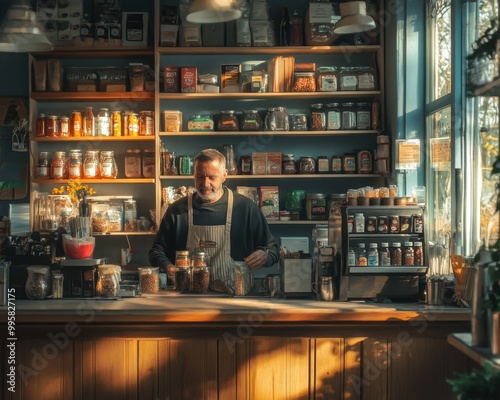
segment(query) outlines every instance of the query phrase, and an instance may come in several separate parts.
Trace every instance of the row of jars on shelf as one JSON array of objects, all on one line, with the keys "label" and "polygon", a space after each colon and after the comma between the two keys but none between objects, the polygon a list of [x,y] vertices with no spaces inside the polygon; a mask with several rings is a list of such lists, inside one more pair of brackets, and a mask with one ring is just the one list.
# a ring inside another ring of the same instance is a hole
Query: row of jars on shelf
[{"label": "row of jars on shelf", "polygon": [[[65,151],[56,151],[52,153],[52,158],[49,157],[49,152],[39,151],[36,170],[36,177],[39,179],[95,179],[99,178],[108,179],[113,179],[117,177],[118,173],[117,165],[113,151],[108,150],[104,151],[92,150],[87,150],[84,158],[81,150],[71,150],[68,158]],[[125,176],[128,178],[151,178],[155,176],[155,155],[154,150],[127,149],[125,160]]]},{"label": "row of jars on shelf", "polygon": [[155,134],[154,123],[154,111],[140,111],[138,114],[131,111],[113,111],[110,113],[108,108],[100,108],[95,116],[92,107],[86,107],[84,112],[78,111],[72,111],[71,116],[46,115],[42,113],[38,116],[36,123],[35,133],[37,137],[83,137],[106,136],[152,136]]},{"label": "row of jars on shelf", "polygon": [[323,92],[342,91],[366,91],[375,90],[377,86],[376,77],[374,69],[368,66],[350,67],[331,67],[326,66],[318,68],[316,71],[294,71],[294,77],[293,92],[314,92],[319,91]]},{"label": "row of jars on shelf", "polygon": [[[311,130],[315,131],[328,130],[364,130],[375,129],[379,127],[378,102],[371,103],[367,102],[347,102],[341,103],[334,102],[325,104],[319,103],[310,104],[310,114],[300,113],[288,114],[285,107],[273,107],[269,108],[263,120],[257,109],[243,110],[241,117],[233,110],[221,110],[216,126],[211,115],[192,115],[187,124],[188,131],[213,131],[216,127],[218,131],[258,131],[262,130],[275,131],[304,131]],[[167,110],[164,114],[164,129],[168,132],[178,132],[182,130],[182,112]]]},{"label": "row of jars on shelf", "polygon": [[357,248],[350,247],[348,254],[348,266],[365,266],[369,267],[384,266],[420,266],[424,265],[424,260],[423,243],[418,241],[414,242],[404,242],[404,248],[402,248],[400,242],[393,242],[390,248],[388,242],[383,242],[379,245],[378,243],[369,243],[369,247],[367,252],[365,243],[359,243]]}]

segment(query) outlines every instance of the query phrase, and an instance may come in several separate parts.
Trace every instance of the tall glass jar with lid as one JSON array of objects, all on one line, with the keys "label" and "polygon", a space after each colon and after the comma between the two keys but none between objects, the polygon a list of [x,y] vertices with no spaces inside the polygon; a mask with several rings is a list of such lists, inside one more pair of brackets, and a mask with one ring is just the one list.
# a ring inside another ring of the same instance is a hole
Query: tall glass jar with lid
[{"label": "tall glass jar with lid", "polygon": [[68,162],[68,175],[70,179],[78,179],[82,177],[83,173],[83,156],[81,150],[75,149],[74,150],[70,150],[70,154]]},{"label": "tall glass jar with lid", "polygon": [[62,151],[57,151],[53,153],[51,165],[51,173],[50,175],[52,179],[64,179],[66,176],[66,153]]},{"label": "tall glass jar with lid", "polygon": [[326,115],[324,105],[321,103],[310,104],[310,130],[315,131],[321,131],[326,129]]},{"label": "tall glass jar with lid", "polygon": [[99,151],[95,150],[86,150],[85,157],[83,167],[83,177],[87,179],[94,179],[99,178]]},{"label": "tall glass jar with lid", "polygon": [[125,164],[124,173],[127,178],[141,178],[141,149],[127,149],[125,156]]},{"label": "tall glass jar with lid", "polygon": [[116,162],[114,156],[114,151],[102,151],[100,161],[100,174],[101,178],[106,179],[113,179],[117,177],[117,167]]},{"label": "tall glass jar with lid", "polygon": [[39,152],[37,163],[36,173],[38,179],[49,179],[50,177],[49,152]]},{"label": "tall glass jar with lid", "polygon": [[266,130],[275,131],[289,131],[289,117],[286,111],[285,107],[272,107],[268,109],[268,112],[265,119],[265,124]]},{"label": "tall glass jar with lid", "polygon": [[111,136],[111,121],[109,111],[107,108],[100,108],[100,109],[98,113],[96,122],[97,134],[99,136]]}]

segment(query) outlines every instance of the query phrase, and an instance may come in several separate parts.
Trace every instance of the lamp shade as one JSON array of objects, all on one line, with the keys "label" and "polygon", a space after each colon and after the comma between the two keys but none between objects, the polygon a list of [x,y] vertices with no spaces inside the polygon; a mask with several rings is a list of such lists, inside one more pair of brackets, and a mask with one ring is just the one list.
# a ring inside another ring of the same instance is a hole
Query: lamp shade
[{"label": "lamp shade", "polygon": [[219,23],[234,20],[240,18],[242,14],[240,10],[232,7],[232,0],[194,0],[186,17],[186,21],[190,23]]},{"label": "lamp shade", "polygon": [[[35,12],[31,10],[29,5],[13,5],[7,12],[5,19],[0,27],[0,51],[28,52],[43,51],[48,51],[52,50],[53,46],[36,24],[36,16]],[[9,42],[12,46],[7,46]]]},{"label": "lamp shade", "polygon": [[351,34],[368,31],[376,28],[376,24],[372,17],[366,14],[366,3],[363,1],[353,1],[340,4],[341,19],[336,24],[334,30],[334,34]]}]

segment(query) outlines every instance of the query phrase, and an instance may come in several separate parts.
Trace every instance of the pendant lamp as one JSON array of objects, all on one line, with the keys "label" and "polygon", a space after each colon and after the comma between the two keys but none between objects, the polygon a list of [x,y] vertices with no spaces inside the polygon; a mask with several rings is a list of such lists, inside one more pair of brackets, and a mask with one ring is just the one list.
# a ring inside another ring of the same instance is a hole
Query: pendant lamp
[{"label": "pendant lamp", "polygon": [[53,46],[37,25],[36,14],[24,0],[17,4],[13,4],[7,12],[4,20],[0,26],[0,51],[5,52],[26,52],[49,51],[53,49]]},{"label": "pendant lamp", "polygon": [[334,30],[334,34],[351,34],[368,31],[376,28],[375,22],[373,18],[366,14],[366,2],[362,1],[349,1],[351,2],[341,3],[340,6],[341,19],[336,24]]},{"label": "pendant lamp", "polygon": [[189,11],[186,17],[186,21],[190,23],[219,23],[234,20],[240,18],[242,14],[240,9],[233,8],[233,0],[194,0],[189,9]]}]

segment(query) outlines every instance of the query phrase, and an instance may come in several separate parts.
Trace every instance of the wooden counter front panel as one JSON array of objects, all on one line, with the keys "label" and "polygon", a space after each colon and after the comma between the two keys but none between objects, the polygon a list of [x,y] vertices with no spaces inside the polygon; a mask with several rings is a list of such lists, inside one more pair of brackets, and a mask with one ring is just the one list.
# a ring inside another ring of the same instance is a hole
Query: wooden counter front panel
[{"label": "wooden counter front panel", "polygon": [[23,366],[24,379],[18,372],[16,394],[8,392],[4,383],[3,387],[6,399],[68,400],[117,399],[140,400],[146,399],[255,400],[347,399],[351,400],[416,399],[453,399],[445,379],[452,376],[452,371],[464,372],[470,364],[468,359],[446,343],[446,339],[413,338],[403,345],[397,338],[277,338],[255,337],[233,342],[225,340],[121,339],[74,340],[58,351],[51,340],[17,340],[16,366]]}]

